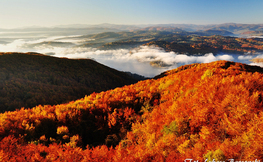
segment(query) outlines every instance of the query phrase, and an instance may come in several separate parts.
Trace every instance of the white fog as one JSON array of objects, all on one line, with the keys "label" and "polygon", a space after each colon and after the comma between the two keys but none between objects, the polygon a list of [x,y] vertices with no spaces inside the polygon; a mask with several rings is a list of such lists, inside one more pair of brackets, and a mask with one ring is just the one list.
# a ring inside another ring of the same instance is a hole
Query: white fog
[{"label": "white fog", "polygon": [[[160,48],[152,46],[140,46],[137,48],[128,49],[106,50],[102,50],[95,48],[77,46],[89,41],[89,39],[80,39],[79,35],[75,35],[65,36],[61,35],[57,36],[46,36],[41,33],[35,34],[35,36],[30,35],[28,36],[24,33],[15,37],[10,33],[0,32],[0,52],[37,52],[42,54],[51,55],[55,57],[63,57],[75,59],[80,58],[88,58],[93,59],[100,63],[115,69],[122,71],[127,71],[148,77],[152,77],[161,73],[167,70],[173,69],[179,66],[187,64],[196,63],[206,63],[219,60],[225,60],[246,63],[246,64],[257,65],[262,66],[262,64],[256,64],[248,61],[256,57],[262,57],[263,55],[260,53],[252,55],[247,55],[231,54],[225,53],[214,55],[213,53],[209,53],[202,56],[189,56],[185,54],[180,54],[172,52],[167,52]],[[150,62],[161,62],[167,66],[162,67],[152,66],[151,67]],[[49,41],[63,44],[58,46],[49,44]]]}]

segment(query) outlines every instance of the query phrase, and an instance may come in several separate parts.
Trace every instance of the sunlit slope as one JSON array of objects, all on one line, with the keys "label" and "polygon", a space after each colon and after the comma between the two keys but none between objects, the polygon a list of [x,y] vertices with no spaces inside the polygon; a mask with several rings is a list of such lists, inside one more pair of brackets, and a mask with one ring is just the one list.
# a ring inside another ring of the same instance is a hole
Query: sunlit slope
[{"label": "sunlit slope", "polygon": [[139,82],[135,84],[99,93],[94,93],[81,99],[65,104],[53,106],[38,106],[31,109],[24,109],[13,112],[7,112],[0,115],[0,134],[1,138],[0,147],[0,153],[5,161],[16,159],[46,161],[153,161],[183,161],[187,158],[204,161],[205,159],[223,161],[228,159],[247,160],[263,159],[263,115],[262,111],[263,75],[263,69],[238,63],[222,61],[218,61],[207,64],[196,64],[184,66],[167,72],[153,79]]},{"label": "sunlit slope", "polygon": [[41,104],[58,104],[67,102],[81,98],[88,94],[95,92],[98,92],[137,82],[126,73],[115,70],[98,63],[90,59],[83,59],[75,60],[63,58],[58,58],[32,53],[0,53],[0,112],[3,112],[7,110],[14,110],[23,107],[32,107]]}]

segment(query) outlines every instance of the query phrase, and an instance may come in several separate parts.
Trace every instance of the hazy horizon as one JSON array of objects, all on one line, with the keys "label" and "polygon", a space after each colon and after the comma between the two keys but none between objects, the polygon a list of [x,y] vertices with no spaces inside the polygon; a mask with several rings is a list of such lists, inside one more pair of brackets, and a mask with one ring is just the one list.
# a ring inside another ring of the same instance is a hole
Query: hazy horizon
[{"label": "hazy horizon", "polygon": [[49,26],[39,26],[35,25],[29,26],[22,26],[10,28],[1,28],[0,26],[0,29],[9,30],[23,29],[38,28],[81,28],[79,29],[84,28],[100,27],[104,25],[108,25],[125,26],[130,26],[145,27],[159,26],[170,25],[189,25],[204,26],[228,24],[235,24],[252,25],[263,25],[263,23],[244,23],[228,22],[224,22],[226,23],[202,24],[185,23],[179,24],[181,23],[175,24],[177,23],[158,24],[117,24],[109,23],[91,24],[64,24]]},{"label": "hazy horizon", "polygon": [[106,23],[120,25],[137,25],[160,24],[189,24],[204,25],[230,23],[253,24],[263,24],[262,15],[263,17],[263,10],[261,9],[263,5],[263,1],[259,0],[244,0],[234,1],[223,0],[219,1],[197,0],[187,0],[183,1],[177,0],[172,1],[166,0],[162,1],[154,0],[146,0],[142,1],[136,0],[131,1],[131,0],[124,1],[116,0],[112,1],[100,0],[92,0],[88,1],[84,0],[55,0],[57,1],[49,0],[9,0],[7,1],[0,1],[0,28],[6,29],[13,28],[34,27],[32,26],[43,27],[50,27],[75,24],[84,25],[96,25]]}]

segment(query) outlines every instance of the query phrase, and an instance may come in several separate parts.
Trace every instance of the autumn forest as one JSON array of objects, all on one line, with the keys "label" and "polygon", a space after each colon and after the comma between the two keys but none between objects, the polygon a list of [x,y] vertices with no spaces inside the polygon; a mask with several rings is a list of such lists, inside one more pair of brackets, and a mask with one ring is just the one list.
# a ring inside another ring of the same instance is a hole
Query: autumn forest
[{"label": "autumn forest", "polygon": [[29,108],[22,108],[15,111],[6,111],[0,115],[0,153],[1,161],[105,161],[182,161],[189,159],[202,161],[207,160],[225,161],[229,159],[254,161],[255,159],[262,160],[263,140],[262,130],[263,126],[263,68],[227,61],[217,61],[210,63],[185,65],[173,70],[167,71],[154,78],[100,92],[95,92],[80,99],[55,105],[44,104]]}]

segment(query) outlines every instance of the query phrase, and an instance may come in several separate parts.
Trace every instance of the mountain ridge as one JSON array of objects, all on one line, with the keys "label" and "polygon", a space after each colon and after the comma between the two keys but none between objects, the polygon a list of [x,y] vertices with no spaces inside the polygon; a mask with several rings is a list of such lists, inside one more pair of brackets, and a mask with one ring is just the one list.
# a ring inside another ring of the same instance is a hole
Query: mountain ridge
[{"label": "mountain ridge", "polygon": [[249,160],[262,159],[263,133],[257,130],[263,128],[263,68],[227,61],[217,61],[212,63],[188,65],[164,73],[161,77],[150,79],[126,86],[107,91],[92,94],[81,99],[64,104],[52,106],[51,105],[37,106],[31,109],[22,109],[17,111],[0,114],[0,135],[1,139],[0,146],[5,161],[8,157],[43,161],[56,160],[80,160],[115,161],[183,161],[187,158],[202,161],[209,160],[224,161],[228,159],[241,160]]},{"label": "mountain ridge", "polygon": [[126,24],[120,25],[114,24],[110,24],[104,23],[106,24],[91,25],[79,24],[54,26],[50,27],[39,27],[35,26],[31,27],[27,27],[8,29],[0,29],[0,31],[12,31],[16,30],[21,31],[36,30],[41,29],[39,30],[55,29],[53,30],[59,29],[61,30],[69,28],[76,30],[77,29],[92,29],[99,28],[103,29],[104,28],[109,30],[126,31],[140,30],[144,28],[158,28],[156,27],[163,28],[179,28],[182,30],[190,31],[207,30],[211,29],[216,30],[226,30],[230,32],[235,32],[240,34],[241,32],[250,31],[258,31],[262,30],[263,26],[263,24],[252,24],[232,23],[212,24],[205,24],[201,25],[193,24],[173,24],[175,23],[167,24],[151,24],[131,25],[124,25]]}]

